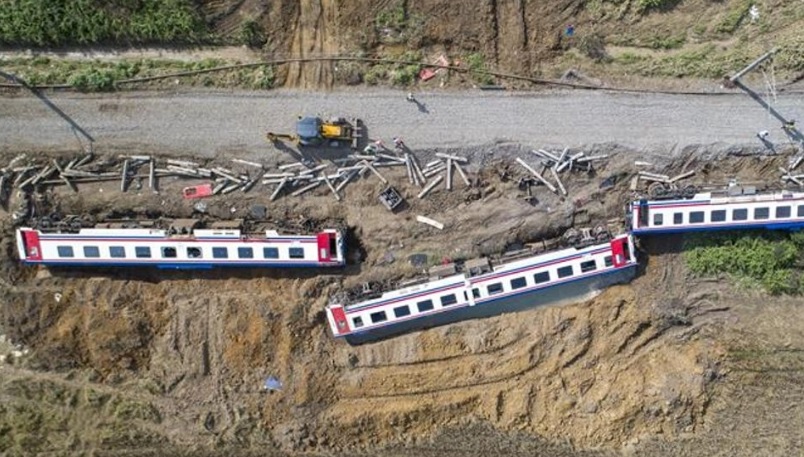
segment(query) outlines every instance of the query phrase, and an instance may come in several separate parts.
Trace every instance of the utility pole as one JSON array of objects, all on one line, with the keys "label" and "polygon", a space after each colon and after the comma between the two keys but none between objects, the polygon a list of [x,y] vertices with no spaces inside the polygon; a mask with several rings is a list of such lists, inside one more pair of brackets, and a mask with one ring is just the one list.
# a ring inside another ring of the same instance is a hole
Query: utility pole
[{"label": "utility pole", "polygon": [[771,58],[779,50],[775,48],[760,57],[740,71],[734,75],[728,78],[728,82],[739,88],[745,92],[762,106],[773,116],[782,123],[783,127],[788,126],[785,130],[786,133],[792,140],[800,142],[803,150],[804,148],[804,136],[796,127],[792,125],[792,121],[786,118],[769,104],[758,94],[746,85],[741,82],[740,79],[765,61]]}]

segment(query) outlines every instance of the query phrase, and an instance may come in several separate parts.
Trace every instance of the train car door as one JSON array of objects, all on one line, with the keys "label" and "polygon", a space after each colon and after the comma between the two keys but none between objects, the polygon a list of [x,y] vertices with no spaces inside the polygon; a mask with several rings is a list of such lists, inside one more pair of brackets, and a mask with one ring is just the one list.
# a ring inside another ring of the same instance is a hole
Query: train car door
[{"label": "train car door", "polygon": [[349,328],[344,309],[342,305],[334,305],[330,307],[329,306],[328,310],[330,317],[332,329],[336,336],[342,334],[349,332]]},{"label": "train car door", "polygon": [[628,238],[619,238],[611,241],[610,244],[612,253],[613,265],[616,267],[621,267],[627,264],[629,255],[626,251],[627,251],[627,246]]},{"label": "train car door", "polygon": [[646,227],[649,225],[649,209],[648,200],[644,199],[639,200],[638,211],[637,228]]},{"label": "train car door", "polygon": [[318,257],[318,262],[332,262],[332,255],[337,254],[337,250],[333,250],[331,244],[331,237],[334,238],[334,234],[330,233],[317,233]]},{"label": "train car door", "polygon": [[21,232],[24,249],[23,256],[24,254],[24,260],[31,261],[42,261],[42,255],[39,237],[37,232],[33,230],[26,230]]}]

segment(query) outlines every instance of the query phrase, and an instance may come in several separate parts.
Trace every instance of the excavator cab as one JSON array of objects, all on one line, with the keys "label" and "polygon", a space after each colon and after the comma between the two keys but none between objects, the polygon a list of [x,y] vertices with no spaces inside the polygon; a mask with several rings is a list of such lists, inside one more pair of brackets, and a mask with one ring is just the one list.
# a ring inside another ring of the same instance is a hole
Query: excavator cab
[{"label": "excavator cab", "polygon": [[297,123],[297,133],[299,144],[303,146],[318,146],[322,144],[324,140],[322,133],[323,128],[321,119],[317,117],[302,117]]}]

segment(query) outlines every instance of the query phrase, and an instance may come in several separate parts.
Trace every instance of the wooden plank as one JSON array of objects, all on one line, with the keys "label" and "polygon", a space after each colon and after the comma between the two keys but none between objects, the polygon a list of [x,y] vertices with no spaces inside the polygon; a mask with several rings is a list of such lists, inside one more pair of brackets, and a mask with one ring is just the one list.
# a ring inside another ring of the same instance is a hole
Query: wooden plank
[{"label": "wooden plank", "polygon": [[417,196],[418,199],[422,199],[424,197],[443,180],[443,176],[439,175],[438,177],[426,186],[425,187]]},{"label": "wooden plank", "polygon": [[323,179],[326,184],[329,188],[335,197],[337,201],[341,201],[341,198],[337,191],[326,174],[323,174]]},{"label": "wooden plank", "polygon": [[340,192],[351,180],[352,179],[359,174],[360,170],[353,170],[344,176],[342,181],[340,182],[336,188],[336,192]]},{"label": "wooden plank", "polygon": [[232,159],[232,162],[236,163],[250,166],[256,168],[263,169],[264,167],[262,164],[245,160],[234,158],[236,159]]},{"label": "wooden plank", "polygon": [[674,183],[682,179],[688,178],[689,177],[695,175],[696,171],[695,170],[691,170],[691,171],[684,173],[681,174],[669,179],[668,183]]},{"label": "wooden plank", "polygon": [[471,184],[467,176],[462,168],[459,164],[454,164],[455,168],[459,175],[462,179],[465,182],[466,186],[471,186]]},{"label": "wooden plank", "polygon": [[270,201],[274,201],[287,183],[289,178],[285,177],[281,181],[278,186],[271,195],[270,197]]},{"label": "wooden plank", "polygon": [[436,228],[440,230],[444,230],[444,224],[440,222],[434,220],[423,216],[417,215],[416,218],[418,222],[426,224]]},{"label": "wooden plank", "polygon": [[320,185],[320,181],[316,181],[291,193],[291,196],[299,196],[319,186]]},{"label": "wooden plank", "polygon": [[190,168],[196,168],[200,166],[200,165],[194,162],[180,160],[172,159],[167,159],[167,164],[169,165],[173,165],[181,167]]},{"label": "wooden plank", "polygon": [[155,163],[152,159],[149,163],[149,188],[156,192],[157,190],[158,192],[155,174]]},{"label": "wooden plank", "polygon": [[566,196],[568,194],[563,184],[558,175],[558,174],[554,168],[550,168],[550,171],[555,179],[562,194]]},{"label": "wooden plank", "polygon": [[539,173],[529,165],[520,158],[515,159],[518,163],[529,171],[546,186],[553,192],[557,194],[557,189]]},{"label": "wooden plank", "polygon": [[447,173],[446,180],[446,190],[451,191],[452,189],[453,171],[452,173],[453,165],[454,165],[453,161],[450,157],[447,161],[446,169]]},{"label": "wooden plank", "polygon": [[372,164],[367,161],[362,162],[385,184],[388,184],[388,180],[376,170],[376,169]]},{"label": "wooden plank", "polygon": [[128,177],[127,176],[129,165],[129,160],[125,160],[123,164],[123,167],[121,177],[121,184],[120,188],[121,192],[126,192],[127,185],[127,181]]},{"label": "wooden plank", "polygon": [[451,155],[443,153],[436,153],[435,155],[438,157],[445,159],[450,160],[461,163],[468,163],[468,159],[463,157]]},{"label": "wooden plank", "polygon": [[288,169],[304,167],[306,165],[305,164],[301,162],[297,162],[295,163],[279,165],[278,168],[280,170],[284,170]]},{"label": "wooden plank", "polygon": [[445,165],[441,165],[437,168],[433,168],[428,170],[423,171],[423,177],[428,178],[437,174],[445,170],[446,166]]}]

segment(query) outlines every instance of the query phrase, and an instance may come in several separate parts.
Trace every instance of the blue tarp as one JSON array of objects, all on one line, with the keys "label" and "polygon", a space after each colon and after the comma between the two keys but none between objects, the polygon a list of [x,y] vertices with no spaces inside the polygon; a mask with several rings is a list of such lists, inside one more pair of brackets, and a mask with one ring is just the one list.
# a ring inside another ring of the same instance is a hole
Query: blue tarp
[{"label": "blue tarp", "polygon": [[264,386],[263,386],[265,390],[278,391],[282,390],[282,385],[280,381],[276,377],[272,375],[265,379]]}]

